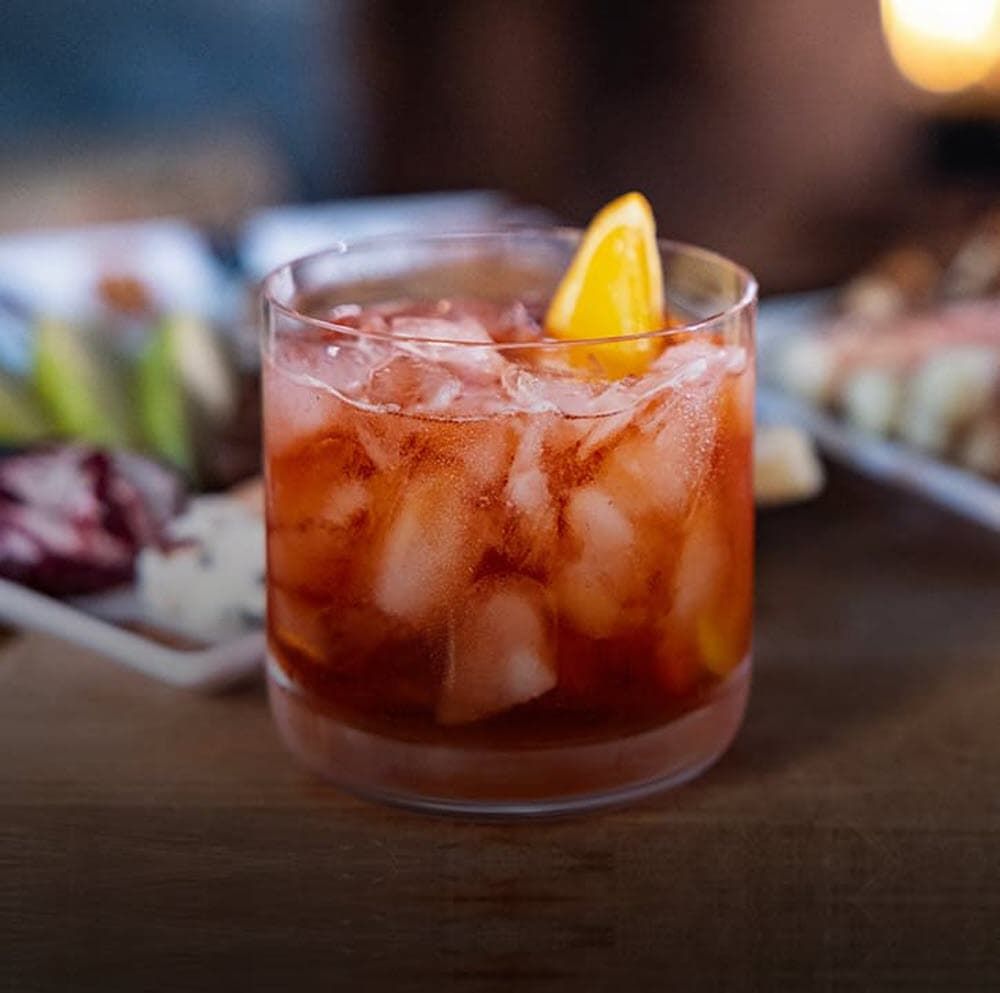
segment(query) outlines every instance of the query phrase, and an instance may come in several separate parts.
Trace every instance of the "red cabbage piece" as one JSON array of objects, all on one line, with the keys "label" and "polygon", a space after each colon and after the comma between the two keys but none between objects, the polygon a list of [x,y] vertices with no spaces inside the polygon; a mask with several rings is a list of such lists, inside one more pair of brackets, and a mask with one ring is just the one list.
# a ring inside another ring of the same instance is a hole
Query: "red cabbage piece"
[{"label": "red cabbage piece", "polygon": [[177,475],[161,465],[131,453],[113,453],[86,446],[63,444],[13,456],[0,461],[0,575],[56,596],[95,592],[132,580],[136,556],[141,547],[161,541],[168,521],[180,510],[185,494]]}]

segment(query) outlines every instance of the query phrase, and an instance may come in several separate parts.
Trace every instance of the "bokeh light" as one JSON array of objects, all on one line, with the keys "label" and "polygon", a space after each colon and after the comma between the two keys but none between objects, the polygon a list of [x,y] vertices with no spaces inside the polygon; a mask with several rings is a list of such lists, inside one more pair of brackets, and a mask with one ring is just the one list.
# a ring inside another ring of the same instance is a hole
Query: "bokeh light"
[{"label": "bokeh light", "polygon": [[932,93],[943,94],[959,92],[985,81],[1000,61],[1000,0],[881,0],[882,23],[891,54],[901,73],[913,84]]}]

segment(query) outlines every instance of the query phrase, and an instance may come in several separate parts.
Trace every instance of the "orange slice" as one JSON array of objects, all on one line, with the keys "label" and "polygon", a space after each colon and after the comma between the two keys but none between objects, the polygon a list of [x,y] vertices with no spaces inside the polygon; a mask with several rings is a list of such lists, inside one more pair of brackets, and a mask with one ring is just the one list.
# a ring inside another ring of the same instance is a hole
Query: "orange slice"
[{"label": "orange slice", "polygon": [[[656,330],[664,326],[662,274],[652,210],[645,197],[634,191],[616,199],[599,211],[588,227],[570,265],[558,287],[546,314],[546,331],[555,338],[579,340],[627,336]],[[612,379],[643,372],[660,350],[660,343],[653,338],[571,349],[571,361],[578,365],[588,365]]]}]

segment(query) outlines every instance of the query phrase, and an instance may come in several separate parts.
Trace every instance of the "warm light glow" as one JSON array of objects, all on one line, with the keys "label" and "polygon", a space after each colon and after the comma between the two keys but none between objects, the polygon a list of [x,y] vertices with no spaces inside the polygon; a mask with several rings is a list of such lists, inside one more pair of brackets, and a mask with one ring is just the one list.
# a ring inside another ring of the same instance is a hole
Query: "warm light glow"
[{"label": "warm light glow", "polygon": [[951,93],[961,91],[985,80],[1000,61],[1000,0],[881,0],[882,24],[893,59],[904,76],[919,87],[935,93]]}]

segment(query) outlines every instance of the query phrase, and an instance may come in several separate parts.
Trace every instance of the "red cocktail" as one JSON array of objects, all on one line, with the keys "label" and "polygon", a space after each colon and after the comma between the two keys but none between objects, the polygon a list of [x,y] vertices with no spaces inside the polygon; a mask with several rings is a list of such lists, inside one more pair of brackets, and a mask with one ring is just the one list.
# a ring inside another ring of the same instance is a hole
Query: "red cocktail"
[{"label": "red cocktail", "polygon": [[[269,573],[269,681],[275,717],[291,750],[335,782],[362,795],[444,810],[490,814],[552,812],[620,800],[688,778],[712,762],[732,740],[746,703],[751,632],[752,572],[753,280],[744,271],[711,253],[661,242],[670,327],[637,338],[582,342],[549,339],[542,324],[543,312],[579,238],[566,231],[375,241],[303,260],[270,276],[265,293],[269,321],[263,353]],[[611,378],[607,350],[639,344],[645,355],[642,370]]]}]

